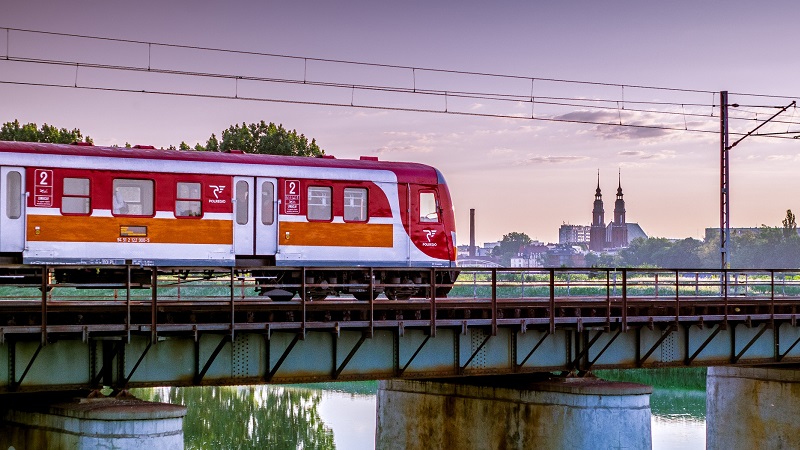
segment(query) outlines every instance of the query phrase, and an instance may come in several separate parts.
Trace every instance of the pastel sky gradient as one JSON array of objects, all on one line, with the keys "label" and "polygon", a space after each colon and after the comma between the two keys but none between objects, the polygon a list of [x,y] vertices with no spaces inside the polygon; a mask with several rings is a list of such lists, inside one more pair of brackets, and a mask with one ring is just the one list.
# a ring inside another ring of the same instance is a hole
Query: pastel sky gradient
[{"label": "pastel sky gradient", "polygon": [[[770,105],[784,104],[799,96],[800,61],[793,53],[800,2],[690,1],[649,2],[635,1],[461,1],[352,1],[344,3],[317,1],[260,1],[198,2],[194,1],[2,0],[0,27],[7,27],[373,63],[624,84],[777,95]],[[517,230],[543,241],[556,241],[559,224],[589,224],[598,168],[606,206],[606,219],[611,221],[617,172],[621,169],[629,222],[638,222],[651,237],[701,237],[705,228],[719,225],[719,137],[713,134],[669,132],[527,120],[170,96],[0,84],[0,119],[79,128],[101,145],[132,143],[162,146],[201,142],[235,122],[273,121],[312,137],[329,153],[343,159],[372,154],[388,160],[414,161],[434,165],[447,177],[455,204],[461,244],[467,242],[469,209],[477,209],[478,242],[498,240],[506,233]],[[779,225],[787,209],[800,210],[800,141],[750,138],[732,150],[732,227]],[[147,66],[146,46],[87,43],[76,39],[36,37],[0,29],[0,57],[36,54],[40,57]],[[162,49],[151,52],[153,66],[260,76],[302,76],[303,63]],[[146,74],[86,72],[78,72],[79,84],[230,95],[234,88],[228,80],[189,80]],[[307,67],[309,79],[365,83],[409,84],[409,74],[402,71],[343,67],[319,63]],[[0,60],[0,81],[74,82],[76,69]],[[507,81],[419,74],[416,83],[427,88],[487,90],[524,94],[531,86]],[[349,101],[352,93],[326,91],[307,86],[269,86],[241,83],[239,92],[293,100]],[[620,97],[620,89],[539,83],[536,92],[573,97]],[[627,90],[624,98],[712,104],[713,96]],[[358,92],[356,103],[404,106],[435,105],[441,99],[411,99]],[[472,111],[500,111],[489,102],[450,99],[449,107]],[[530,105],[520,104],[512,114],[529,114]],[[588,111],[559,112],[587,118]],[[622,118],[648,121],[645,114]],[[800,120],[790,109],[784,119]],[[732,95],[731,102],[749,101]],[[739,124],[739,132],[754,125]]]}]

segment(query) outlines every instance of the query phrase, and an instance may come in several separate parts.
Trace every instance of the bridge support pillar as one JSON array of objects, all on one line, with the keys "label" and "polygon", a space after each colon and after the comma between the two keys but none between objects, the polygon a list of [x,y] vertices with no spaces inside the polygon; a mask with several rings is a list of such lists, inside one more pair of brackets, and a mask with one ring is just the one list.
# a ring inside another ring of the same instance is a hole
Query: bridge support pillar
[{"label": "bridge support pillar", "polygon": [[793,369],[732,367],[709,367],[707,377],[707,401],[706,434],[707,449],[800,448],[800,374],[800,370]]},{"label": "bridge support pillar", "polygon": [[146,448],[150,450],[173,449],[183,449],[183,418],[186,414],[186,407],[179,405],[148,402],[131,398],[122,399],[106,398],[67,400],[61,399],[47,401],[42,394],[21,394],[0,405],[0,449],[32,449],[37,448],[68,449],[107,448],[122,449],[137,449]]},{"label": "bridge support pillar", "polygon": [[651,415],[649,403],[651,386],[582,378],[532,381],[528,378],[512,376],[428,381],[412,381],[392,380],[381,382],[378,394],[376,448],[389,449],[449,449],[454,448],[477,449],[501,448],[512,449],[546,448],[550,449],[651,448]]}]

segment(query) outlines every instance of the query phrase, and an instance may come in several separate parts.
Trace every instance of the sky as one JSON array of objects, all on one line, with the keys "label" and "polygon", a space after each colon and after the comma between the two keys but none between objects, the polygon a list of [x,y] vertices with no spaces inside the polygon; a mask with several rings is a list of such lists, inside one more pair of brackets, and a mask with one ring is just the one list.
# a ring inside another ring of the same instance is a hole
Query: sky
[{"label": "sky", "polygon": [[[202,142],[234,123],[265,121],[278,123],[314,139],[327,153],[343,159],[374,155],[386,160],[421,162],[442,170],[453,196],[460,244],[468,241],[469,209],[476,209],[477,243],[495,241],[516,230],[544,242],[556,242],[561,223],[589,225],[599,169],[607,222],[611,220],[619,171],[626,202],[628,222],[638,222],[651,237],[702,238],[705,228],[719,226],[719,124],[716,92],[727,90],[741,109],[730,114],[752,120],[731,122],[731,132],[747,132],[769,115],[760,106],[784,106],[800,96],[796,81],[800,66],[790,49],[797,36],[793,22],[800,12],[797,2],[691,1],[653,2],[629,1],[498,1],[352,1],[344,3],[317,1],[244,1],[214,2],[143,0],[137,2],[1,0],[0,27],[398,66],[519,76],[508,78],[241,55],[34,34],[0,29],[0,123],[15,120],[81,129],[99,145],[143,144],[161,147]],[[799,141],[750,137],[731,150],[731,227],[778,226],[789,208],[800,212]],[[598,110],[575,105],[559,106],[538,103],[397,93],[114,70],[89,69],[5,60],[28,58],[258,77],[438,90],[581,99],[616,99],[616,109]],[[289,103],[22,85],[8,82],[37,83],[283,100]],[[532,111],[536,118],[609,122],[705,129],[708,133],[608,126],[530,119]],[[375,106],[363,108],[290,103],[297,101]],[[613,86],[549,82],[542,79],[576,80],[605,83]],[[785,132],[800,126],[782,123],[761,130]],[[384,107],[447,111],[451,114],[391,110]],[[632,87],[649,86],[702,91],[697,93]],[[780,117],[800,123],[792,107]],[[672,116],[636,111],[645,110],[673,111]],[[776,98],[743,96],[734,93],[772,95]]]}]

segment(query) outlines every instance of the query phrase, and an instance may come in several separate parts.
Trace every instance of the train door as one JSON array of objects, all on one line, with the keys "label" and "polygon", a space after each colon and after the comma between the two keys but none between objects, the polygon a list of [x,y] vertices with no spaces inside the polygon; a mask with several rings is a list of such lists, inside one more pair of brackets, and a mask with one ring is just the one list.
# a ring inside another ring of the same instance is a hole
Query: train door
[{"label": "train door", "polygon": [[255,215],[254,188],[255,180],[251,177],[235,177],[234,180],[234,251],[236,255],[255,255],[255,239],[254,219]]},{"label": "train door", "polygon": [[275,255],[277,250],[277,193],[276,189],[277,183],[276,179],[259,177],[256,181],[255,191],[256,201],[255,236],[255,249],[257,255]]},{"label": "train door", "polygon": [[433,187],[415,186],[412,196],[412,216],[411,237],[421,251],[429,256],[440,259],[451,259],[442,215],[443,211],[439,199],[438,193]]},{"label": "train door", "polygon": [[[25,172],[23,168],[15,167],[1,167],[0,172],[0,252],[22,252],[25,245],[26,202],[25,185]],[[51,176],[53,171],[42,171],[43,179],[36,181],[37,187],[49,191],[45,194],[52,200],[52,181]]]}]

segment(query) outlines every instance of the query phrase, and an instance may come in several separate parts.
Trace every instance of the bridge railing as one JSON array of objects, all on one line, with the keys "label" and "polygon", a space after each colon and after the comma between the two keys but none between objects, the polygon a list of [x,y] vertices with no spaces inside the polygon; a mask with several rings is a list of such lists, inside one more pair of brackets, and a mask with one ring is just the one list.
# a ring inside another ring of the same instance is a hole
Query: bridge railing
[{"label": "bridge railing", "polygon": [[[800,270],[739,270],[627,268],[513,268],[459,267],[455,283],[441,275],[453,273],[454,269],[383,268],[206,268],[110,266],[0,266],[0,342],[11,334],[41,333],[43,343],[51,333],[151,333],[154,339],[161,332],[195,330],[231,332],[238,329],[359,327],[363,328],[409,326],[430,327],[432,334],[439,326],[490,326],[494,332],[498,326],[573,326],[621,324],[624,329],[633,324],[645,322],[795,320],[800,304]],[[348,294],[323,296],[348,290],[362,292],[361,301]],[[282,289],[287,295],[270,297],[270,289]],[[349,279],[337,277],[335,273],[349,272]],[[289,273],[294,282],[280,281]]]}]

